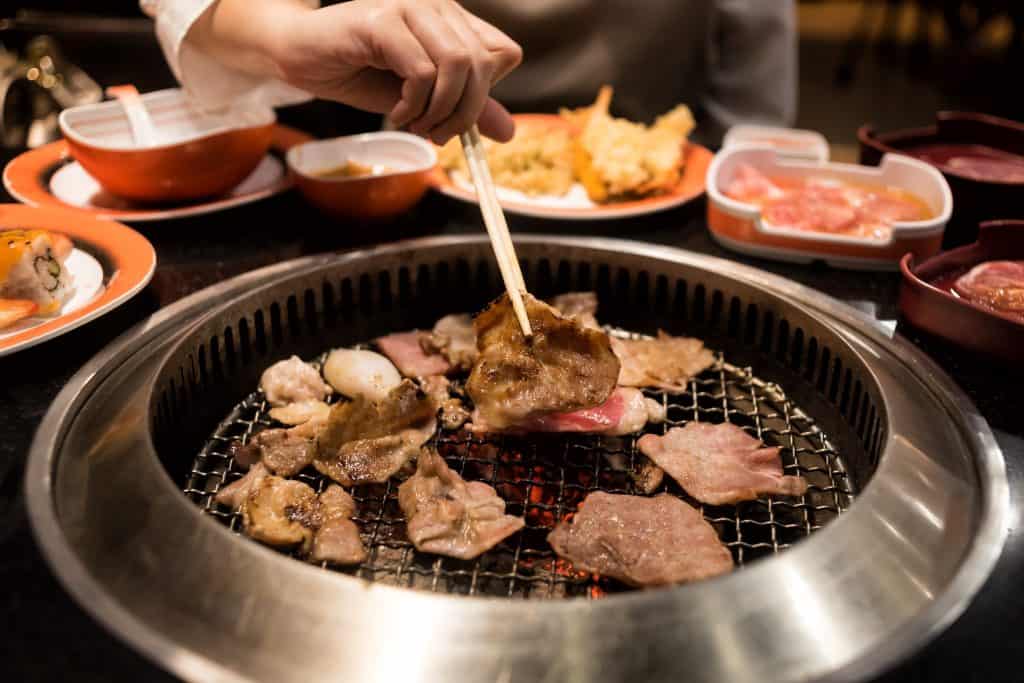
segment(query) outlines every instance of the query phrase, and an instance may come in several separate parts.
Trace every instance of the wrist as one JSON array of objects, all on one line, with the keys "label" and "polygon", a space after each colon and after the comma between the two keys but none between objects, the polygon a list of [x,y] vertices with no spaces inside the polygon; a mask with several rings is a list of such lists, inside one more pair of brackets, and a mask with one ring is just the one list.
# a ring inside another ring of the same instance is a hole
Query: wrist
[{"label": "wrist", "polygon": [[264,13],[259,24],[267,28],[263,41],[266,51],[266,55],[275,70],[275,76],[282,80],[288,80],[289,67],[296,62],[296,54],[302,54],[309,41],[309,27],[308,16],[317,10],[304,3],[285,0],[287,1],[267,3],[263,8]]}]

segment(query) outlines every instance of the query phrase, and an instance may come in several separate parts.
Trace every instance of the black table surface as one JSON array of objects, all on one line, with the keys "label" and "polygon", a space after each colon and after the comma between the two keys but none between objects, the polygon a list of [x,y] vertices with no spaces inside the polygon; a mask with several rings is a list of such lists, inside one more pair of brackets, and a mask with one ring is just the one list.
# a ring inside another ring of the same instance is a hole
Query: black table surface
[{"label": "black table surface", "polygon": [[[80,366],[116,336],[176,299],[247,270],[306,254],[347,249],[358,245],[420,235],[462,233],[482,230],[478,212],[472,207],[431,195],[408,217],[385,229],[341,224],[322,217],[291,193],[250,206],[190,219],[134,226],[154,243],[159,263],[151,284],[133,300],[100,319],[42,345],[0,359],[0,623],[6,625],[0,643],[0,681],[152,681],[175,680],[111,636],[68,597],[41,556],[26,520],[22,483],[25,458],[36,427],[56,394]],[[995,571],[968,611],[932,644],[880,680],[889,681],[1009,681],[1021,678],[1015,656],[1024,651],[1024,537],[1019,521],[1024,504],[1024,426],[1020,376],[959,351],[900,323],[896,329],[932,356],[961,385],[991,424],[1008,463],[1013,509],[1009,541]],[[898,276],[891,273],[852,273],[820,267],[796,266],[734,256],[712,242],[704,225],[702,200],[687,207],[640,219],[602,223],[567,223],[512,218],[512,231],[626,237],[738,260],[790,278],[845,301],[885,321],[897,321]]]}]

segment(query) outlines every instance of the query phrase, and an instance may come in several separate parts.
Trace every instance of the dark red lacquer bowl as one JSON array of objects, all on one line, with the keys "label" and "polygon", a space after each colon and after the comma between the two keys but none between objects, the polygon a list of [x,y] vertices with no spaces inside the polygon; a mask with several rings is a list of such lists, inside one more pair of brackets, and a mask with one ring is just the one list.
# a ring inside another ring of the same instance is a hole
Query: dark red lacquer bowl
[{"label": "dark red lacquer bowl", "polygon": [[921,329],[946,339],[962,347],[1011,363],[1024,362],[1024,320],[1011,314],[1001,312],[952,294],[949,290],[956,278],[979,263],[995,260],[1024,260],[1024,220],[1016,221],[989,221],[980,225],[978,242],[942,253],[916,265],[909,253],[902,258],[900,265],[903,278],[900,294],[900,308],[907,321]]},{"label": "dark red lacquer bowl", "polygon": [[[997,219],[1024,219],[1024,124],[979,113],[939,112],[933,125],[878,134],[871,125],[862,126],[858,131],[861,164],[877,165],[885,153],[904,153],[933,162],[948,180],[954,199],[953,215],[945,233],[943,246],[947,248],[968,243],[977,238],[977,227],[980,222]],[[960,170],[942,162],[942,148],[959,148],[969,155],[973,152],[985,155],[1005,155],[1020,170],[1013,180],[997,180],[972,173],[970,164]],[[929,148],[938,152],[938,157],[921,152]]]}]

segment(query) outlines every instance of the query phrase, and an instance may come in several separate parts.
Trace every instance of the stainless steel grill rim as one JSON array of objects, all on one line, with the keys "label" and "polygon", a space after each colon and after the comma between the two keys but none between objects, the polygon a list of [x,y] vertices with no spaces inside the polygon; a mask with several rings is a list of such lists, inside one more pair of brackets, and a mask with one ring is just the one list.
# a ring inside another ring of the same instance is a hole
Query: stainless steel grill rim
[{"label": "stainless steel grill rim", "polygon": [[[498,667],[460,668],[476,681],[535,674],[537,661],[547,664],[544,671],[595,675],[594,663],[616,662],[600,674],[606,679],[641,673],[651,678],[666,678],[683,673],[672,662],[701,665],[684,671],[693,678],[753,678],[768,665],[775,679],[846,680],[875,673],[907,654],[959,614],[987,576],[1002,547],[1008,501],[1002,458],[989,430],[960,391],[938,368],[902,339],[891,339],[861,314],[793,283],[730,262],[625,241],[534,237],[519,242],[563,249],[588,248],[704,269],[753,282],[794,305],[803,306],[833,323],[849,343],[879,360],[880,372],[888,383],[912,385],[957,427],[955,438],[981,481],[978,524],[954,578],[918,611],[901,616],[898,629],[880,621],[872,634],[848,623],[842,638],[835,638],[840,624],[825,622],[825,631],[817,634],[829,647],[819,653],[802,649],[797,659],[784,653],[802,645],[798,636],[800,620],[779,622],[771,639],[731,628],[721,633],[737,639],[731,653],[750,669],[720,670],[719,639],[678,642],[662,617],[670,603],[675,614],[685,614],[699,606],[733,622],[729,606],[711,598],[785,577],[787,568],[817,566],[816,555],[834,556],[836,540],[863,542],[862,554],[872,551],[870,531],[879,519],[872,511],[900,491],[887,489],[887,478],[909,458],[906,446],[889,437],[880,473],[849,512],[830,526],[831,543],[814,537],[772,562],[759,563],[740,574],[707,582],[699,593],[686,588],[616,597],[594,603],[510,603],[461,601],[460,615],[471,623],[498,616],[509,626],[486,632],[508,645],[496,651],[488,649]],[[181,328],[174,317],[197,314],[214,301],[289,272],[312,271],[331,262],[342,265],[378,254],[436,249],[480,240],[438,237],[337,257],[314,257],[255,272],[193,296],[134,329],[85,366],[57,398],[34,441],[26,476],[30,517],[42,548],[64,584],[97,618],[165,666],[190,679],[244,680],[247,676],[294,678],[297,666],[311,671],[329,664],[317,656],[279,670],[267,659],[249,660],[247,669],[237,658],[230,658],[231,668],[214,660],[227,655],[183,647],[166,630],[170,619],[155,619],[101,574],[95,558],[81,554],[78,535],[61,520],[73,511],[55,500],[61,482],[54,469],[66,460],[60,456],[82,415],[109,393],[106,384],[115,379],[136,393],[140,369],[151,372],[151,354],[167,348],[167,334]],[[307,589],[336,592],[344,578],[306,567],[251,544],[234,543],[231,551],[271,573],[286,571]],[[375,586],[363,596],[357,592],[347,611],[357,610],[372,595],[375,612],[401,608],[419,624],[428,612],[444,613],[448,598]],[[358,669],[359,674],[384,679],[410,663],[430,665],[419,670],[423,677],[445,680],[439,662],[474,661],[454,637],[454,647],[425,660],[418,649],[402,663],[386,662],[378,669]],[[621,641],[601,630],[596,623],[613,624],[610,631],[641,628],[655,634],[642,652],[616,646]],[[409,639],[408,625],[392,624],[390,633],[372,622],[368,631],[353,638],[352,645],[373,649],[373,636]],[[567,633],[544,627],[570,621],[596,625],[572,630],[573,647],[562,657],[550,657],[565,641]],[[772,596],[746,593],[755,599],[741,606],[750,619]],[[191,527],[191,517],[172,504],[160,512]],[[444,618],[433,622],[442,636],[456,636],[457,625]],[[231,533],[210,523],[210,534],[222,545]],[[174,483],[160,470],[162,493],[174,493]],[[501,662],[527,658],[520,670],[502,668]],[[692,646],[704,647],[699,660],[686,660]],[[824,602],[813,605],[826,616],[835,604]],[[760,650],[754,643],[777,644],[781,649]],[[331,663],[352,673],[352,667],[334,658]],[[130,446],[153,447],[135,438]],[[862,649],[867,641],[873,642],[870,654]],[[520,648],[528,643],[536,646],[528,653]],[[914,418],[897,410],[897,418]]]}]

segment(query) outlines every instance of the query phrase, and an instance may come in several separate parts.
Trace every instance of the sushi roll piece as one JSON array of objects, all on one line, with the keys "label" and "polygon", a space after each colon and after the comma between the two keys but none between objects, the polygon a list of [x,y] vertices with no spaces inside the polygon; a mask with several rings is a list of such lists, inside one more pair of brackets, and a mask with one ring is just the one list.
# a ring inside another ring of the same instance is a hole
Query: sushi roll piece
[{"label": "sushi roll piece", "polygon": [[72,249],[71,241],[65,236],[41,230],[0,230],[0,299],[31,301],[38,307],[33,314],[46,316],[58,314],[61,307],[73,292],[72,276],[63,265]]}]

